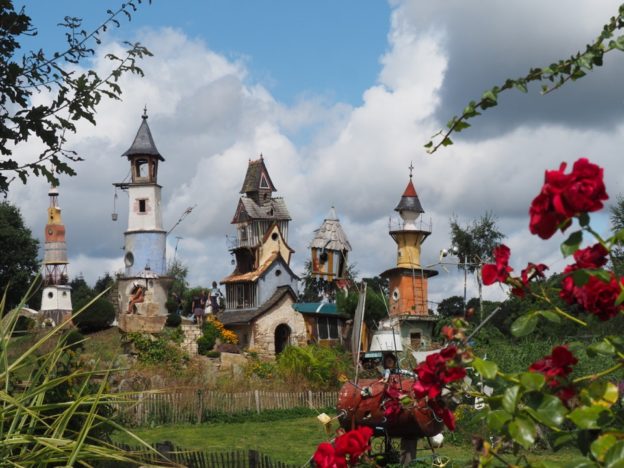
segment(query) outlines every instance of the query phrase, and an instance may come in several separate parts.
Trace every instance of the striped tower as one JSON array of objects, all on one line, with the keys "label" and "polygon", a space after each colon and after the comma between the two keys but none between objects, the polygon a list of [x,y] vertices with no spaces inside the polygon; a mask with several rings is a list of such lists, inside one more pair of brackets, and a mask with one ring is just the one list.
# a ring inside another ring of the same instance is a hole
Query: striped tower
[{"label": "striped tower", "polygon": [[51,187],[48,194],[50,199],[47,222],[45,229],[45,236],[43,270],[44,287],[41,304],[41,312],[45,318],[50,318],[57,324],[64,320],[72,313],[71,288],[68,284],[68,261],[65,234],[65,227],[62,221],[60,208],[58,204],[58,197],[59,193],[57,187]]}]

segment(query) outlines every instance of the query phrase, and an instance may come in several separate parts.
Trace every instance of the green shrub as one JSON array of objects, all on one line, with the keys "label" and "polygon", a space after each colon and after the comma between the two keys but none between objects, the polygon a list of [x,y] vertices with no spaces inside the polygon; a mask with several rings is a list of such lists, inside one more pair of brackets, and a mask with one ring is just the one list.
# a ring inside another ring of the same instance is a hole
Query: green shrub
[{"label": "green shrub", "polygon": [[74,324],[79,328],[82,333],[91,333],[109,328],[115,319],[115,310],[113,304],[105,298],[100,297],[78,315],[73,318]]},{"label": "green shrub", "polygon": [[165,334],[160,335],[156,337],[152,335],[140,333],[129,333],[125,336],[133,345],[138,354],[138,358],[141,362],[154,365],[159,364],[168,364],[174,367],[179,367],[188,361],[188,357],[176,344],[171,342],[170,337]]},{"label": "green shrub", "polygon": [[178,306],[177,302],[170,299],[168,299],[165,304],[165,306],[167,310],[169,315],[176,315],[177,310]]},{"label": "green shrub", "polygon": [[174,313],[169,313],[165,324],[168,327],[178,327],[181,323],[182,320],[180,316]]},{"label": "green shrub", "polygon": [[205,356],[209,358],[216,358],[220,357],[220,354],[222,354],[218,351],[209,351],[205,353]]},{"label": "green shrub", "polygon": [[27,332],[31,330],[35,327],[36,323],[32,318],[25,316],[19,316],[16,323],[13,331],[13,335],[22,335]]},{"label": "green shrub", "polygon": [[208,355],[208,353],[212,350],[214,346],[215,340],[210,338],[205,335],[204,335],[197,340],[198,350],[198,354],[203,355]]},{"label": "green shrub", "polygon": [[287,379],[298,381],[304,379],[313,386],[320,388],[335,388],[339,386],[341,376],[352,372],[351,357],[341,349],[314,345],[303,347],[297,347],[289,346],[278,356],[277,365],[280,374]]}]

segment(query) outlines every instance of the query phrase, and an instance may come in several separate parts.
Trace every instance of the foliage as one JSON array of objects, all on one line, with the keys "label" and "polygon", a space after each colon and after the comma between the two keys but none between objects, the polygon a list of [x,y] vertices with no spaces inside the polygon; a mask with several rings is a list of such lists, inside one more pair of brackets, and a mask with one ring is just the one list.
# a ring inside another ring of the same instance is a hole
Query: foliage
[{"label": "foliage", "polygon": [[[335,300],[337,292],[337,285],[336,281],[329,281],[314,275],[312,271],[312,264],[311,260],[307,260],[304,267],[304,272],[302,276],[303,286],[299,299],[302,302],[318,302],[327,297],[331,301]],[[348,264],[345,273],[345,278],[349,281],[354,281],[358,273],[357,272],[355,264]]]},{"label": "foliage", "polygon": [[98,278],[93,288],[93,292],[96,294],[99,294],[113,287],[115,282],[114,278],[107,272],[103,276]]},{"label": "foliage", "polygon": [[167,319],[165,325],[165,326],[170,327],[179,327],[181,323],[182,319],[181,316],[174,313],[170,313],[167,315]]},{"label": "foliage", "polygon": [[81,309],[90,302],[94,295],[93,289],[87,284],[82,275],[79,275],[70,281],[69,285],[70,285],[72,293],[72,302],[75,309]]},{"label": "foliage", "polygon": [[84,307],[84,311],[80,315],[76,316],[74,323],[83,333],[91,333],[109,328],[115,319],[115,310],[113,305],[108,300],[103,297],[99,297],[94,301]]},{"label": "foliage", "polygon": [[167,271],[167,276],[174,278],[169,289],[170,296],[176,295],[181,298],[183,298],[188,288],[188,283],[187,279],[188,275],[188,267],[183,264],[178,258],[169,263]]},{"label": "foliage", "polygon": [[340,349],[315,345],[302,347],[288,346],[277,358],[277,371],[288,381],[298,381],[304,379],[313,386],[319,388],[334,388],[339,386],[342,378],[352,370],[350,355]]},{"label": "foliage", "polygon": [[[378,322],[387,316],[387,308],[384,296],[379,290],[375,290],[374,286],[369,286],[367,281],[366,298],[364,316],[365,322],[369,328],[374,328]],[[348,293],[338,292],[336,302],[339,313],[353,317],[357,306],[359,290],[351,287]],[[373,278],[372,284],[377,284]]]},{"label": "foliage", "polygon": [[198,349],[198,354],[203,355],[207,355],[212,352],[215,344],[215,340],[204,334],[204,335],[200,337],[197,341]]},{"label": "foliage", "polygon": [[[113,26],[120,26],[120,16],[130,19],[140,0],[127,1],[116,11],[108,10],[108,17],[95,30],[88,32],[82,29],[82,19],[67,16],[59,26],[64,27],[67,41],[66,48],[47,55],[42,48],[37,51],[22,51],[19,44],[27,37],[36,35],[37,31],[24,9],[16,11],[12,0],[3,0],[0,6],[0,68],[4,71],[0,84],[0,145],[2,157],[0,161],[0,192],[6,193],[12,180],[7,172],[19,177],[25,183],[29,175],[45,175],[50,182],[58,183],[55,174],[76,174],[69,164],[80,159],[75,152],[66,149],[67,135],[76,132],[77,124],[85,120],[95,125],[95,112],[103,98],[120,99],[122,91],[118,83],[120,77],[128,73],[142,76],[144,72],[136,65],[136,61],[152,54],[139,43],[129,44],[124,56],[106,55],[112,67],[101,78],[93,68],[80,73],[78,66],[92,57],[103,33]],[[44,147],[42,151],[33,161],[19,161],[12,158],[14,148],[27,142],[36,142]],[[33,99],[45,93],[49,98],[46,105],[39,99]]]},{"label": "foliage", "polygon": [[[0,321],[0,386],[3,390],[0,406],[2,417],[2,430],[0,434],[0,458],[6,466],[67,466],[90,465],[99,460],[141,463],[141,452],[127,453],[111,445],[108,436],[113,429],[128,440],[133,440],[147,450],[147,444],[111,419],[113,405],[124,404],[125,394],[110,394],[106,392],[109,372],[93,370],[81,363],[76,353],[71,350],[70,335],[56,339],[69,324],[64,322],[46,332],[34,341],[15,358],[9,358],[14,341],[11,337],[19,314],[19,307],[5,314]],[[25,376],[24,384],[18,387],[18,376]],[[0,312],[6,303],[3,298],[0,302]],[[100,383],[95,383],[93,377],[100,377]]]},{"label": "foliage", "polygon": [[16,306],[29,288],[39,269],[38,256],[38,241],[32,236],[32,232],[25,225],[20,210],[13,205],[4,200],[0,204],[0,250],[2,254],[0,258],[0,285],[7,288],[6,304],[8,309]]},{"label": "foliage", "polygon": [[460,315],[463,316],[465,311],[465,306],[464,302],[463,297],[459,296],[452,296],[442,300],[438,303],[437,310],[438,314],[443,317],[451,317]]},{"label": "foliage", "polygon": [[496,224],[496,218],[492,213],[486,212],[483,216],[467,225],[465,227],[461,225],[456,217],[451,218],[450,223],[452,245],[457,248],[456,253],[460,262],[457,267],[467,269],[468,271],[473,272],[478,269],[479,264],[490,261],[493,249],[505,236],[500,232]]},{"label": "foliage", "polygon": [[84,350],[84,343],[85,339],[84,335],[77,330],[73,329],[66,333],[64,337],[65,343],[69,350],[76,352],[80,350]]},{"label": "foliage", "polygon": [[[488,431],[496,436],[492,441],[481,437],[476,445],[479,466],[507,465],[533,466],[524,453],[545,437],[554,448],[569,446],[579,451],[579,457],[574,466],[617,466],[624,463],[624,429],[622,425],[624,409],[620,403],[620,389],[616,382],[624,376],[624,341],[617,331],[624,312],[624,280],[607,269],[610,251],[624,236],[622,229],[604,239],[591,226],[589,212],[599,211],[606,196],[602,169],[585,159],[579,159],[568,174],[564,163],[558,170],[547,171],[544,186],[531,205],[531,231],[545,239],[569,228],[576,219],[578,226],[561,245],[561,253],[572,261],[562,273],[546,281],[542,264],[530,263],[516,276],[512,275],[510,250],[504,246],[495,250],[494,263],[483,265],[484,284],[504,283],[523,305],[515,308],[517,315],[508,329],[520,341],[506,348],[497,345],[495,337],[484,345],[467,343],[467,323],[459,319],[442,331],[451,344],[437,355],[432,355],[416,369],[419,379],[414,386],[414,392],[426,395],[429,407],[445,409],[440,414],[450,429],[455,425],[451,410],[454,402],[468,395],[482,398],[487,405],[485,416]],[[561,335],[553,332],[550,342],[533,334],[543,332],[544,324],[558,325],[563,323],[591,333],[599,321],[607,325],[606,335],[584,335],[581,340],[561,344]],[[486,385],[493,389],[493,394],[485,394],[483,385],[461,381],[462,367],[474,369]],[[584,238],[594,239],[595,244],[580,248]],[[483,354],[484,347],[492,352],[486,360]],[[514,454],[503,453],[510,443]]]},{"label": "foliage", "polygon": [[274,361],[265,361],[261,360],[256,357],[250,356],[250,359],[245,371],[245,372],[248,377],[255,376],[261,379],[271,379],[278,376],[278,372],[277,363]]},{"label": "foliage", "polygon": [[624,4],[619,6],[617,15],[611,17],[608,23],[604,25],[600,34],[592,43],[588,44],[583,52],[577,52],[567,59],[560,60],[540,68],[533,68],[524,76],[514,79],[506,79],[504,83],[485,91],[478,101],[470,101],[460,116],[453,116],[447,124],[447,130],[441,130],[433,136],[431,140],[424,145],[429,153],[433,153],[442,146],[448,146],[454,144],[450,137],[454,133],[458,133],[471,126],[467,121],[481,114],[481,112],[498,104],[499,94],[514,88],[525,93],[528,91],[528,85],[534,82],[542,83],[542,94],[547,94],[559,88],[569,81],[575,81],[585,76],[587,72],[603,65],[604,55],[614,50],[624,51],[624,35],[614,35],[624,28]]},{"label": "foliage", "polygon": [[[619,231],[624,229],[624,196],[618,194],[615,205],[610,207],[610,217],[611,227],[613,231]],[[617,273],[621,275],[624,274],[624,243],[618,240],[617,244],[612,248],[611,255],[612,266]]]},{"label": "foliage", "polygon": [[157,336],[148,334],[135,332],[126,334],[126,338],[134,347],[137,352],[139,361],[146,364],[155,365],[165,364],[175,368],[181,368],[188,360],[188,356],[180,348],[175,341],[179,341],[179,335],[167,335],[165,332]]},{"label": "foliage", "polygon": [[18,317],[13,332],[14,336],[18,336],[23,334],[31,330],[36,326],[36,321],[31,318],[23,315]]}]

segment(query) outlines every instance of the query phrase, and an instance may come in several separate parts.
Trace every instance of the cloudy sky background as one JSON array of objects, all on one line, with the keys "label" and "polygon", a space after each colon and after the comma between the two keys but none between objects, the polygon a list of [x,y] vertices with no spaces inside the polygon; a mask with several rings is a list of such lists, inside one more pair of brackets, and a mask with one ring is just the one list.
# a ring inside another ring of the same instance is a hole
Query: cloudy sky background
[{"label": "cloudy sky background", "polygon": [[[165,226],[171,227],[187,207],[197,205],[190,216],[169,236],[167,257],[171,258],[179,235],[177,256],[188,268],[191,285],[206,285],[232,271],[225,236],[235,234],[231,222],[248,162],[262,153],[279,195],[285,198],[292,217],[289,241],[295,250],[294,271],[302,272],[312,235],[333,203],[354,249],[350,256],[361,276],[372,276],[394,265],[396,246],[388,234],[388,221],[408,180],[408,165],[414,163],[414,183],[434,232],[423,246],[424,264],[437,263],[440,249],[450,246],[448,219],[455,213],[465,223],[489,211],[495,214],[512,252],[512,264],[518,271],[529,261],[547,262],[556,272],[566,265],[557,252],[561,234],[546,243],[528,233],[528,206],[541,187],[544,170],[584,156],[606,168],[607,190],[612,199],[624,192],[621,161],[624,150],[624,54],[609,53],[602,69],[545,97],[535,85],[528,96],[514,91],[502,96],[499,105],[474,121],[473,128],[455,137],[455,145],[428,156],[422,145],[470,100],[501,81],[568,56],[592,40],[617,9],[618,1],[516,2],[449,0],[442,2],[402,1],[378,2],[241,2],[212,2],[156,2],[141,7],[132,21],[106,37],[92,64],[99,70],[106,70],[105,52],[122,52],[121,40],[141,41],[155,54],[141,63],[146,77],[124,77],[122,102],[105,102],[99,107],[96,126],[82,124],[70,144],[86,161],[74,165],[79,176],[62,178],[60,200],[68,234],[71,276],[81,273],[90,284],[105,272],[121,270],[123,235],[127,220],[127,195],[120,191],[117,203],[119,222],[111,222],[114,190],[111,184],[125,179],[130,165],[119,156],[130,146],[137,131],[143,106],[147,104],[152,135],[166,160],[160,167]],[[42,33],[32,41],[54,46],[63,33],[53,26],[66,14],[87,17],[92,25],[117,3],[64,1],[51,8],[40,3],[25,5]],[[10,188],[9,199],[18,205],[34,234],[42,240],[47,202],[46,181],[32,178],[26,187],[17,182]],[[463,278],[451,264],[429,283],[432,302],[463,292]],[[20,158],[33,158],[35,144],[20,147]],[[485,289],[485,298],[500,298],[503,291],[495,287]],[[607,229],[606,215],[596,216],[599,229]]]}]

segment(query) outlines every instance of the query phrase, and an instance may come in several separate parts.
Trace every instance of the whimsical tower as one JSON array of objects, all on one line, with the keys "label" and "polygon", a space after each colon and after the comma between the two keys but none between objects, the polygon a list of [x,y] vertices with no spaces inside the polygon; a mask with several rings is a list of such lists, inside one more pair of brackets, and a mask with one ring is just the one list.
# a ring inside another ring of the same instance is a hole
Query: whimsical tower
[{"label": "whimsical tower", "polygon": [[147,122],[148,117],[145,109],[142,121],[132,145],[121,157],[127,157],[130,163],[130,182],[118,183],[114,185],[128,191],[129,202],[128,227],[125,233],[124,253],[125,277],[132,277],[146,269],[158,275],[164,275],[166,271],[166,232],[163,228],[161,208],[161,186],[157,183],[158,163],[165,160],[157,149]]},{"label": "whimsical tower", "polygon": [[336,214],[335,208],[332,206],[328,215],[319,229],[315,230],[315,236],[310,245],[311,255],[312,275],[317,278],[330,282],[346,278],[347,271],[347,264],[348,254],[351,250],[351,246]]},{"label": "whimsical tower", "polygon": [[63,321],[72,313],[71,288],[68,284],[68,261],[65,234],[65,227],[62,221],[60,208],[58,204],[58,189],[53,186],[48,193],[50,200],[47,222],[45,229],[45,236],[43,270],[44,287],[41,304],[41,312],[45,318],[50,318],[57,324]]},{"label": "whimsical tower", "polygon": [[427,286],[428,278],[437,275],[437,271],[423,268],[421,264],[421,245],[431,233],[431,223],[425,224],[421,217],[424,212],[412,181],[412,174],[413,166],[410,166],[410,179],[398,205],[394,208],[399,214],[401,221],[396,225],[390,224],[390,234],[397,244],[397,266],[381,274],[382,277],[388,278],[390,295],[389,302],[389,311],[391,316],[429,316]]},{"label": "whimsical tower", "polygon": [[[129,200],[128,227],[124,234],[124,256],[125,272],[118,280],[119,308],[119,327],[124,331],[158,332],[163,328],[166,315],[165,303],[171,278],[166,277],[166,241],[167,233],[163,226],[161,208],[161,187],[158,183],[158,163],[165,160],[157,149],[147,122],[148,116],[145,108],[139,129],[131,146],[121,157],[127,157],[130,164],[130,180],[113,184],[117,187],[127,191]],[[133,308],[131,314],[126,314],[131,296],[139,284],[145,289],[145,300]]]}]

